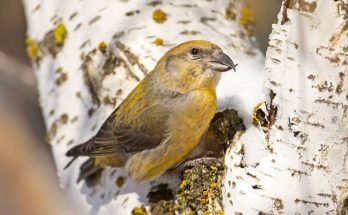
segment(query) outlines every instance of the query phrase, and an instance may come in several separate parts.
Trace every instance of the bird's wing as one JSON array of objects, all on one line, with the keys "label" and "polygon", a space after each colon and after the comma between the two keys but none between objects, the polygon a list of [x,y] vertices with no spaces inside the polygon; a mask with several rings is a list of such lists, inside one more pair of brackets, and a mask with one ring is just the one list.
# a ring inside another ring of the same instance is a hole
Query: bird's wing
[{"label": "bird's wing", "polygon": [[170,110],[166,107],[159,104],[148,106],[139,116],[139,117],[133,120],[129,123],[116,123],[116,126],[114,130],[118,145],[119,143],[125,152],[136,152],[144,150],[153,148],[159,145],[166,136],[166,132],[168,129],[168,121],[170,114]]},{"label": "bird's wing", "polygon": [[[167,123],[170,111],[165,106],[158,104],[152,104],[147,107],[136,117],[130,120],[122,120],[117,115],[117,110],[109,116],[109,117],[104,123],[96,135],[96,136],[85,143],[74,147],[67,152],[67,156],[105,156],[112,155],[116,153],[121,153],[136,152],[152,148],[158,146],[165,137],[168,127]],[[124,114],[126,119],[128,114]]]}]

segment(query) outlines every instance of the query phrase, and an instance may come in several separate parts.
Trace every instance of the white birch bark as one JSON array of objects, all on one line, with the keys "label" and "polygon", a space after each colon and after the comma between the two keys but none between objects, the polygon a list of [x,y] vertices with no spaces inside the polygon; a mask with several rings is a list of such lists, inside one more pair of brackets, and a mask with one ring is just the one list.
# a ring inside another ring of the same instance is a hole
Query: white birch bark
[{"label": "white birch bark", "polygon": [[[251,147],[249,143],[242,138],[230,152],[230,157],[227,157],[229,168],[225,183],[228,198],[225,199],[225,213],[262,214],[346,214],[348,184],[347,164],[348,148],[348,45],[348,4],[347,0],[331,1],[301,0],[285,0],[278,16],[278,24],[273,25],[266,57],[266,63],[264,71],[265,86],[276,94],[272,102],[269,98],[266,104],[273,113],[265,129],[264,147],[268,153],[263,154]],[[240,165],[245,160],[259,154],[257,162]]]},{"label": "white birch bark", "polygon": [[[260,71],[263,65],[263,56],[255,47],[249,35],[249,27],[241,14],[242,6],[240,2],[227,0],[211,1],[198,0],[188,1],[134,1],[120,0],[116,1],[98,0],[83,1],[57,0],[46,1],[34,0],[24,0],[25,9],[28,26],[28,53],[32,60],[38,82],[40,101],[48,132],[48,136],[57,166],[62,187],[80,212],[95,214],[129,214],[134,207],[147,203],[146,195],[150,189],[151,183],[138,184],[126,179],[125,184],[120,187],[115,185],[115,180],[127,176],[122,169],[109,169],[103,173],[101,185],[91,189],[82,183],[76,184],[79,167],[83,160],[79,159],[66,172],[62,169],[69,159],[65,156],[65,152],[74,145],[86,141],[94,134],[108,115],[127,95],[133,88],[153,67],[158,59],[173,45],[192,39],[206,39],[218,44],[239,64],[237,73],[229,73],[223,74],[217,93],[220,111],[226,108],[237,108],[244,119],[246,124],[250,126],[253,106],[264,99],[260,89],[261,83]],[[159,183],[164,178],[152,183],[153,184]]]}]

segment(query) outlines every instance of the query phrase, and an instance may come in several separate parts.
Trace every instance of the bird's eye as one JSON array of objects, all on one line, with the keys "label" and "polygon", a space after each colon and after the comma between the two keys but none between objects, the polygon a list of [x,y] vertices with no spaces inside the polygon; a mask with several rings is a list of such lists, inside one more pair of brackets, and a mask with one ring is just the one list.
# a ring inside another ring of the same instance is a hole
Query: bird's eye
[{"label": "bird's eye", "polygon": [[199,52],[200,51],[196,48],[192,48],[190,51],[190,54],[194,56],[196,56]]}]

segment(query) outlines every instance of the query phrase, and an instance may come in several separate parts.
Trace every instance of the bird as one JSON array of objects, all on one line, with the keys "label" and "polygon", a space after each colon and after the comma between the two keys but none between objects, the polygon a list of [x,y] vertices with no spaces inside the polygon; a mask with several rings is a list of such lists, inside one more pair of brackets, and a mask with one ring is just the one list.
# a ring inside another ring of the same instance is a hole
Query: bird
[{"label": "bird", "polygon": [[71,148],[65,155],[73,157],[66,167],[67,168],[77,157],[84,156],[90,157],[80,168],[78,182],[107,166],[116,167],[124,167],[131,178],[137,182],[152,181],[171,168],[179,164],[195,149],[207,130],[217,108],[216,88],[220,79],[221,73],[232,69],[235,71],[237,65],[232,60],[217,44],[204,40],[192,40],[180,44],[172,48],[163,55],[154,67],[114,111],[108,117],[94,136],[86,142]]}]

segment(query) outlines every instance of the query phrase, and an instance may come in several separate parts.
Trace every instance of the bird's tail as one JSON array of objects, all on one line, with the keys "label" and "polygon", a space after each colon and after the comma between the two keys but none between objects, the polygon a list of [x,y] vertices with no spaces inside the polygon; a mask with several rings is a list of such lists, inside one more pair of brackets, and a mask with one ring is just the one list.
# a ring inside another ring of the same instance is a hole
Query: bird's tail
[{"label": "bird's tail", "polygon": [[92,187],[96,185],[98,183],[101,176],[101,174],[104,168],[99,164],[96,164],[95,159],[96,158],[89,158],[88,160],[81,165],[80,170],[79,176],[77,182],[78,184],[81,180],[85,180],[87,185],[87,186]]},{"label": "bird's tail", "polygon": [[73,157],[64,168],[64,170],[68,168],[77,158],[77,157],[86,155],[88,155],[84,153],[84,150],[86,147],[87,146],[94,142],[94,137],[93,137],[86,142],[73,147],[66,152],[66,156],[71,157]]},{"label": "bird's tail", "polygon": [[[80,171],[79,176],[77,182],[78,183],[83,180],[85,180],[87,185],[87,186],[91,187],[96,185],[99,181],[102,172],[104,168],[103,167],[100,163],[95,162],[96,158],[89,158],[88,160],[83,163],[80,167]],[[81,153],[81,149],[86,146],[90,142],[95,140],[93,138],[91,139],[85,143],[76,146],[70,149],[65,155],[73,157],[65,167],[64,169],[67,169],[79,156],[84,155]]]},{"label": "bird's tail", "polygon": [[90,158],[80,166],[80,171],[79,176],[77,182],[78,184],[81,180],[85,180],[88,186],[95,186],[100,180],[101,174],[105,166],[120,167],[124,166],[126,159],[125,155],[121,153],[113,153],[110,155],[100,154],[99,156],[95,156],[95,154],[91,154],[90,151],[91,143],[95,141],[94,137],[86,142],[76,146],[70,149],[66,154],[66,156],[73,157],[65,167],[64,169],[68,168],[76,159],[77,157],[82,156],[94,156]]},{"label": "bird's tail", "polygon": [[69,166],[71,166],[72,163],[76,160],[78,156],[76,156],[72,158],[68,163],[67,165],[66,163],[66,166],[64,168],[65,171]]}]

